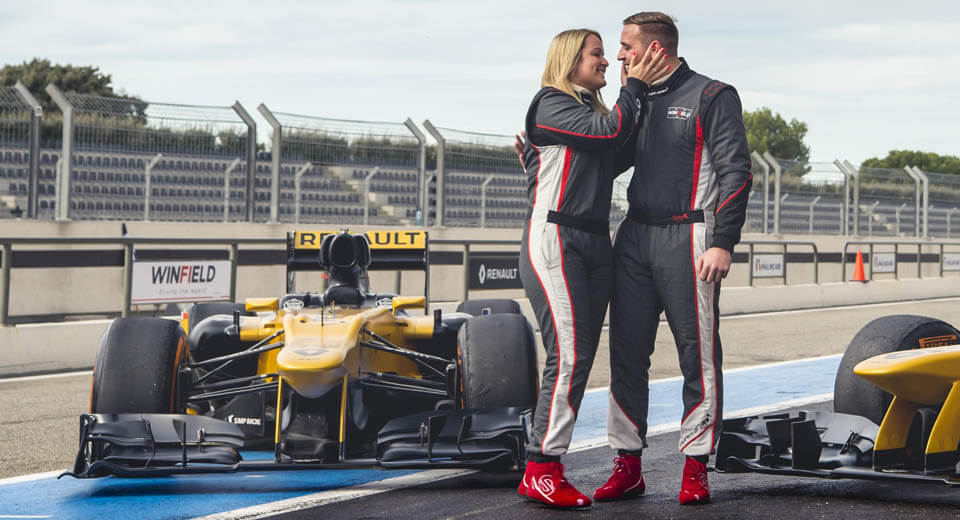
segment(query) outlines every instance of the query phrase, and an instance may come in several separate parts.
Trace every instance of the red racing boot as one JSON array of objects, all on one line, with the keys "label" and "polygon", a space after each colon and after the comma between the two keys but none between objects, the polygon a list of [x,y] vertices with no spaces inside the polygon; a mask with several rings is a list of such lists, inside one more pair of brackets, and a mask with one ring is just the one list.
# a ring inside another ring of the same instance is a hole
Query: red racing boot
[{"label": "red racing boot", "polygon": [[691,505],[707,503],[710,501],[710,494],[707,477],[707,469],[706,464],[700,462],[693,458],[688,456],[685,463],[682,480],[682,486],[678,498],[680,503],[686,505]]},{"label": "red racing boot", "polygon": [[629,454],[625,454],[615,458],[613,472],[606,483],[594,492],[594,499],[598,501],[608,501],[632,498],[642,495],[645,490],[645,485],[641,470],[641,457]]},{"label": "red racing boot", "polygon": [[560,462],[550,462],[540,463],[528,460],[523,478],[518,488],[518,493],[529,500],[541,503],[556,508],[586,508],[592,504],[590,498],[582,494],[567,481],[563,475],[564,467]]}]

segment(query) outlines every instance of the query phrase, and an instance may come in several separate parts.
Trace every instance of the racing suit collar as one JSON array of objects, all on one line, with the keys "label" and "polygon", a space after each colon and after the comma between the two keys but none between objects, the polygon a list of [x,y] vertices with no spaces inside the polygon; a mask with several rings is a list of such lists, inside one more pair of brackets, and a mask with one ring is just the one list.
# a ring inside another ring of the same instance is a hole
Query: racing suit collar
[{"label": "racing suit collar", "polygon": [[653,97],[664,94],[680,86],[690,75],[692,71],[683,57],[679,58],[681,63],[679,67],[665,79],[663,83],[652,85],[647,93],[648,97]]}]

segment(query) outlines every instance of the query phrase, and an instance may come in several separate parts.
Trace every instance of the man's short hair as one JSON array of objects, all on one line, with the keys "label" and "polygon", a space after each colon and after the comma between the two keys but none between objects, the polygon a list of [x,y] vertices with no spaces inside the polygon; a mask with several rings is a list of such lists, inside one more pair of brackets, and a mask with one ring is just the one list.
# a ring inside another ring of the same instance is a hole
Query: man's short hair
[{"label": "man's short hair", "polygon": [[644,37],[649,40],[644,43],[648,44],[654,40],[658,40],[667,53],[677,57],[678,40],[679,38],[678,30],[675,24],[675,19],[671,16],[661,12],[640,12],[630,16],[623,20],[623,25],[634,24],[640,26],[640,30]]}]

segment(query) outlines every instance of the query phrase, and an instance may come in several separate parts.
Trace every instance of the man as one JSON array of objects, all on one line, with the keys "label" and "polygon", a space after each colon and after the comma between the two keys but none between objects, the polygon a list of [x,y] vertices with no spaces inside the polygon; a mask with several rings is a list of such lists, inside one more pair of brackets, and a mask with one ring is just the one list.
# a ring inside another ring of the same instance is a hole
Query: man
[{"label": "man", "polygon": [[641,12],[625,19],[618,60],[624,62],[656,41],[666,49],[673,74],[651,86],[646,97],[647,108],[637,136],[636,149],[622,155],[636,167],[628,189],[629,213],[617,231],[614,247],[614,270],[610,320],[611,378],[608,419],[609,443],[618,452],[612,477],[594,495],[595,500],[612,500],[639,496],[644,490],[640,454],[646,443],[648,400],[648,372],[661,310],[665,312],[677,346],[683,379],[683,411],[679,448],[686,457],[679,500],[683,505],[709,502],[706,463],[719,434],[722,406],[721,346],[718,330],[718,300],[721,282],[730,268],[732,250],[740,238],[751,182],[749,156],[739,97],[731,86],[695,73],[677,53],[678,31],[671,16],[657,12]]}]

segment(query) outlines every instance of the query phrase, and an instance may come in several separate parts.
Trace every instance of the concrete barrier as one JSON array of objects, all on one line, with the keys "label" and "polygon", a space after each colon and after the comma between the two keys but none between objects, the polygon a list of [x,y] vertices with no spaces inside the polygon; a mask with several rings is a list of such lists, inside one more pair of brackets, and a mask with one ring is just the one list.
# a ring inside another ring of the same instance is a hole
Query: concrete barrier
[{"label": "concrete barrier", "polygon": [[[753,287],[726,287],[722,289],[721,304],[721,315],[730,315],[888,302],[919,300],[960,296],[960,278],[935,279],[878,280],[870,283],[832,283],[813,285]],[[47,324],[28,324],[0,328],[0,378],[39,373],[87,369],[93,366],[100,338],[110,320],[94,320]],[[526,299],[518,299],[524,314],[532,323],[536,324],[530,304]],[[453,312],[458,302],[439,302],[434,307],[446,312]],[[509,297],[505,293],[488,297]]]}]

